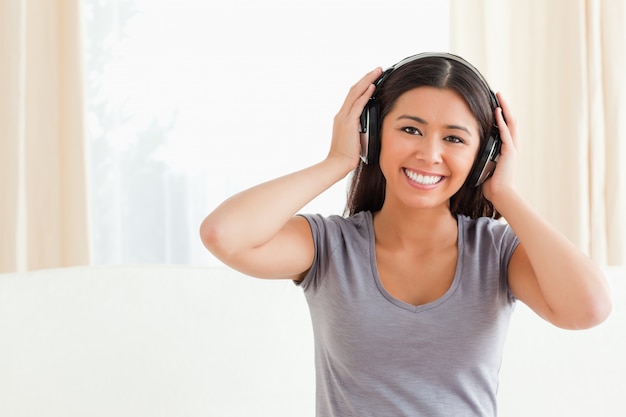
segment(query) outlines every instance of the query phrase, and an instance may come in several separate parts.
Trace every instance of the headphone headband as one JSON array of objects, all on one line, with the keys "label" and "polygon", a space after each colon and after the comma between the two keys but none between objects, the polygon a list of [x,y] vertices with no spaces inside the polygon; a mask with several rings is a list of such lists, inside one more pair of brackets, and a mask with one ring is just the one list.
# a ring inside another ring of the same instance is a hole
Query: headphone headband
[{"label": "headphone headband", "polygon": [[[460,63],[472,71],[483,84],[489,93],[492,104],[494,110],[499,107],[499,103],[495,94],[491,89],[487,81],[477,68],[461,57],[452,53],[442,52],[425,52],[406,57],[383,72],[373,84],[377,87],[383,84],[390,75],[396,70],[404,65],[420,59],[433,57],[436,58],[441,58],[451,60]],[[372,98],[375,98],[375,92]]]}]

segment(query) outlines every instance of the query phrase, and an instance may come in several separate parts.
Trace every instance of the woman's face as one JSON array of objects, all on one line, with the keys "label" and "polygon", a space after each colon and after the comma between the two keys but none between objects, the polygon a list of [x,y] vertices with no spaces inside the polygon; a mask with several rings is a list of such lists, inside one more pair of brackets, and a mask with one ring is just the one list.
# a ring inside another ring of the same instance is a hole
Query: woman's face
[{"label": "woman's face", "polygon": [[429,208],[449,205],[449,200],[461,187],[469,174],[478,150],[480,141],[478,123],[464,99],[453,90],[425,86],[410,90],[401,95],[383,121],[381,132],[381,143],[380,166],[386,180],[385,205],[393,201],[412,208]]}]

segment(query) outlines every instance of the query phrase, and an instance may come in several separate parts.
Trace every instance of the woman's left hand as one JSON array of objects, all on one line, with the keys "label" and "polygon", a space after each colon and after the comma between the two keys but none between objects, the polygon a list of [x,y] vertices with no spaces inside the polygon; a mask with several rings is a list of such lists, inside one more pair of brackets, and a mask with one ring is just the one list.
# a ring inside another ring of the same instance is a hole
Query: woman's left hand
[{"label": "woman's left hand", "polygon": [[497,98],[501,106],[495,110],[495,118],[499,131],[502,143],[500,156],[493,174],[483,185],[483,192],[486,198],[490,201],[497,207],[497,199],[507,191],[514,189],[514,182],[515,172],[518,156],[517,129],[516,121],[507,102],[503,97],[501,93],[497,93]]}]

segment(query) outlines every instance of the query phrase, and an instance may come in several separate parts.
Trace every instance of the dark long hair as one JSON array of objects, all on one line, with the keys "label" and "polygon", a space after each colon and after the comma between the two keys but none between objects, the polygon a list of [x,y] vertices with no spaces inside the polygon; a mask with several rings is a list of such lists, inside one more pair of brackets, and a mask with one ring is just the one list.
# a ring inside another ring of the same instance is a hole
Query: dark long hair
[{"label": "dark long hair", "polygon": [[[417,87],[427,86],[456,91],[465,100],[478,123],[480,142],[477,155],[481,155],[486,145],[487,139],[495,123],[493,98],[488,87],[476,72],[458,60],[440,56],[431,56],[418,59],[400,66],[392,72],[382,85],[377,88],[376,97],[380,104],[380,117],[379,126],[402,94]],[[361,161],[353,173],[349,189],[346,210],[346,215],[352,215],[362,211],[378,211],[382,208],[385,198],[386,181],[379,165],[379,155],[375,155],[368,165]],[[453,216],[460,214],[473,218],[484,217],[500,218],[501,216],[484,196],[482,190],[482,185],[475,187],[466,180],[462,187],[450,199],[450,209]]]}]

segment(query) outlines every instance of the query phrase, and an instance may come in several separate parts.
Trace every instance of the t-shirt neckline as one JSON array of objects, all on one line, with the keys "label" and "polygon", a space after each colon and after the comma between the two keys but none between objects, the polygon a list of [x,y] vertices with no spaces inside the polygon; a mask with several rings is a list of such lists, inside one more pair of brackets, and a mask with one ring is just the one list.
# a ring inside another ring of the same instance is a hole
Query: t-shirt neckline
[{"label": "t-shirt neckline", "polygon": [[372,277],[379,291],[384,298],[392,304],[403,309],[418,313],[435,308],[444,303],[451,297],[458,288],[462,274],[463,239],[464,235],[461,218],[457,215],[457,226],[458,230],[457,241],[457,262],[453,280],[447,291],[440,297],[428,303],[418,305],[414,305],[401,300],[389,293],[383,285],[378,270],[375,247],[375,236],[373,224],[373,216],[371,212],[367,212],[368,243],[369,257],[372,274]]}]

